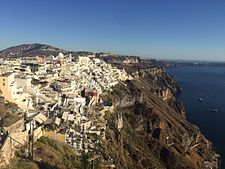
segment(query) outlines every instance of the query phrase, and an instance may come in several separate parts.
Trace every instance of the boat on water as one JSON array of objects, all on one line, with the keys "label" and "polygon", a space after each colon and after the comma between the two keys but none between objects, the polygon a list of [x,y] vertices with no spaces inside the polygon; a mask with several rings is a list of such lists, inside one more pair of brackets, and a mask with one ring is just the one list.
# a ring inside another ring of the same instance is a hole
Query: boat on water
[{"label": "boat on water", "polygon": [[199,98],[198,101],[201,102],[203,101],[203,98]]},{"label": "boat on water", "polygon": [[212,109],[212,112],[218,112],[220,110],[216,109]]}]

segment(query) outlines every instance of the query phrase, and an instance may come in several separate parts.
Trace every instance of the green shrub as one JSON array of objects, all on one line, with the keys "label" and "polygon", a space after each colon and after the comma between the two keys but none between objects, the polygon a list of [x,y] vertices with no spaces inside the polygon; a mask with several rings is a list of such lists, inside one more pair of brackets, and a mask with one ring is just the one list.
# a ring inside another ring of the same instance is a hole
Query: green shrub
[{"label": "green shrub", "polygon": [[43,136],[42,136],[37,140],[40,142],[44,144],[48,144],[48,138]]}]

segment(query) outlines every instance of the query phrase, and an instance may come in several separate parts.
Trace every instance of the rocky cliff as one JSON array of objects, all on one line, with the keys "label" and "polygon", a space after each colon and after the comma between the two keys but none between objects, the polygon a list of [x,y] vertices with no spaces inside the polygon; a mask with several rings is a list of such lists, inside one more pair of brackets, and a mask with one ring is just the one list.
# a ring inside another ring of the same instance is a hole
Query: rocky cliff
[{"label": "rocky cliff", "polygon": [[[186,121],[184,108],[182,103],[176,95],[180,90],[175,81],[167,74],[163,68],[155,66],[150,67],[152,68],[136,67],[133,71],[134,80],[129,81],[125,84],[120,84],[115,87],[112,93],[110,93],[108,97],[113,100],[114,105],[117,105],[114,113],[107,116],[108,124],[108,131],[106,137],[108,141],[104,142],[101,152],[106,159],[112,158],[117,168],[152,168],[191,169],[218,168],[218,159],[211,142],[202,135],[198,127]],[[119,117],[123,118],[123,127],[118,128]],[[131,66],[123,65],[123,66],[127,71],[131,70]]]}]

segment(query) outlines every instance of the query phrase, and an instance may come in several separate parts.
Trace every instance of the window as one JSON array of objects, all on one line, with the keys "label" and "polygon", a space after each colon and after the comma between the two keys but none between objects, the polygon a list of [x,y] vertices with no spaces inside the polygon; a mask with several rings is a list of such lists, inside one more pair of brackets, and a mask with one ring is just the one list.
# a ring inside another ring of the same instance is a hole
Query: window
[{"label": "window", "polygon": [[5,86],[5,83],[3,81],[3,86]]}]

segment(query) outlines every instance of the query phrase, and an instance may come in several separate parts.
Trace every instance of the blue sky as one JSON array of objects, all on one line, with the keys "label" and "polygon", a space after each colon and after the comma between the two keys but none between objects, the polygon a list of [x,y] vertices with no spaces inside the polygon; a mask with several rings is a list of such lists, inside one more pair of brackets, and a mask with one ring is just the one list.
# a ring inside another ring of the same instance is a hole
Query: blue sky
[{"label": "blue sky", "polygon": [[120,54],[129,54],[152,58],[173,59],[217,60],[221,60],[225,61],[225,0],[1,0],[0,5],[0,50],[15,45],[26,43],[43,43],[48,44],[69,50],[108,51]]}]

